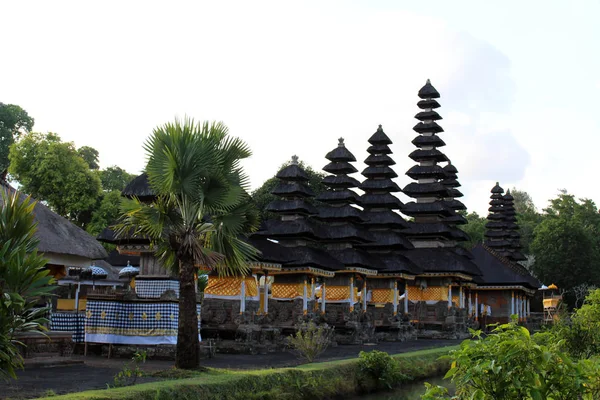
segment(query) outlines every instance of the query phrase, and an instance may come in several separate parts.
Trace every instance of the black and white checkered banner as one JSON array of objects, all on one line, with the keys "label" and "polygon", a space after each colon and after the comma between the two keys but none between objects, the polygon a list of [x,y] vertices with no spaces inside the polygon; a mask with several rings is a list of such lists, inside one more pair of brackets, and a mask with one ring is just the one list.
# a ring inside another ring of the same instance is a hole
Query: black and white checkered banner
[{"label": "black and white checkered banner", "polygon": [[143,280],[138,278],[135,282],[135,290],[138,297],[143,298],[160,298],[163,293],[169,290],[173,290],[179,299],[179,282],[175,280],[158,280],[154,279],[150,280]]},{"label": "black and white checkered banner", "polygon": [[85,331],[85,314],[82,312],[78,313],[50,313],[50,331],[61,331],[72,332],[72,337],[74,342],[79,343],[84,341]]},{"label": "black and white checkered banner", "polygon": [[[131,302],[88,300],[86,309],[85,330],[85,342],[123,344],[175,344],[177,340],[178,314],[178,304],[174,302]],[[198,324],[200,330],[200,304],[197,304]]]}]

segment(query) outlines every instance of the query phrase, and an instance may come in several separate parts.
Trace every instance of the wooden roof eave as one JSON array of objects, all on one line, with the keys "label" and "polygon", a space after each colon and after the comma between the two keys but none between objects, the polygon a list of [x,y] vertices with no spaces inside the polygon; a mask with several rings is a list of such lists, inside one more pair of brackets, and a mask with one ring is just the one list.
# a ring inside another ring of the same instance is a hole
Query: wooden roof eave
[{"label": "wooden roof eave", "polygon": [[536,291],[536,290],[528,288],[524,286],[520,285],[477,285],[475,289],[480,290],[520,290],[531,296],[535,295]]},{"label": "wooden roof eave", "polygon": [[461,273],[457,273],[449,272],[450,273],[442,272],[438,273],[430,272],[431,273],[426,273],[420,274],[417,276],[418,278],[445,277],[454,277],[462,279],[468,281],[472,281],[473,277],[469,275]]},{"label": "wooden roof eave", "polygon": [[415,280],[415,275],[412,275],[404,273],[388,272],[389,273],[383,272],[378,272],[377,275],[372,277],[373,278],[396,278],[408,280]]},{"label": "wooden roof eave", "polygon": [[348,267],[347,269],[335,272],[336,274],[347,273],[356,273],[368,276],[374,276],[378,275],[378,271],[359,267]]},{"label": "wooden roof eave", "polygon": [[322,269],[311,267],[285,267],[278,271],[273,272],[272,275],[299,274],[305,274],[324,277],[332,277],[336,274],[332,271],[327,271]]},{"label": "wooden roof eave", "polygon": [[282,265],[277,263],[270,263],[264,262],[255,261],[248,263],[248,264],[254,274],[255,273],[260,272],[270,272],[281,271],[282,267]]}]

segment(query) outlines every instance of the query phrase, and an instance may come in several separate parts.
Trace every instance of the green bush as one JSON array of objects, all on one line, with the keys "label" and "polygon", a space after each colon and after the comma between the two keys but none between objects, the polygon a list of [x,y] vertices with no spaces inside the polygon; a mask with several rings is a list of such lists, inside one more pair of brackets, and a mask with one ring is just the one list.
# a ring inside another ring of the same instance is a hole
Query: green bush
[{"label": "green bush", "polygon": [[291,335],[288,339],[288,343],[297,354],[308,362],[312,362],[320,356],[328,347],[331,344],[334,331],[333,329],[325,324],[317,326],[313,321],[306,324],[302,324],[297,331],[295,335]]},{"label": "green bush", "polygon": [[[582,399],[597,399],[600,368],[594,360],[575,361],[562,351],[563,343],[552,339],[551,335],[545,334],[531,336],[527,329],[513,322],[495,328],[492,335],[483,337],[481,331],[473,332],[474,338],[463,342],[459,350],[452,351],[448,357],[453,363],[445,378],[450,378],[456,386],[456,399],[498,400],[521,399],[550,399],[559,400]],[[441,388],[429,386],[423,399],[451,399]]]},{"label": "green bush", "polygon": [[393,386],[402,381],[408,379],[407,375],[402,374],[399,367],[398,362],[385,352],[374,350],[370,352],[361,351],[359,354],[358,368],[362,377],[374,381],[377,387],[383,386],[389,389],[393,388]]}]

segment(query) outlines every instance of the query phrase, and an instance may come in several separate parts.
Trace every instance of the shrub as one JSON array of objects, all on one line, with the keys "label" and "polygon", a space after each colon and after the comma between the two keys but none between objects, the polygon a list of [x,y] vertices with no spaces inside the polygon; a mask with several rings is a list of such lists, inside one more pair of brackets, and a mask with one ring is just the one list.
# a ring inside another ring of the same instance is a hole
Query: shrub
[{"label": "shrub", "polygon": [[[591,359],[580,362],[572,360],[569,355],[561,351],[562,341],[552,341],[547,334],[532,337],[527,329],[513,322],[495,328],[492,335],[482,337],[481,331],[473,331],[474,338],[463,342],[459,350],[452,351],[448,357],[452,360],[452,366],[444,378],[450,378],[457,388],[456,393],[459,399],[465,398],[482,400],[523,399],[595,399],[598,392],[598,384],[600,368]],[[449,399],[443,388],[430,386],[422,399]]]},{"label": "shrub", "polygon": [[374,350],[370,352],[361,351],[359,354],[358,366],[361,376],[375,382],[377,386],[383,386],[390,389],[396,384],[407,378],[405,375],[400,372],[398,362],[385,352]]},{"label": "shrub", "polygon": [[[136,352],[129,363],[125,364],[120,372],[115,375],[114,380],[114,386],[119,387],[133,385],[135,384],[138,378],[143,376],[143,372],[140,368],[140,363],[145,363],[148,354],[144,351],[142,352]],[[133,364],[133,368],[134,369],[130,368],[130,364]]]},{"label": "shrub", "polygon": [[307,324],[302,324],[297,331],[295,335],[291,335],[288,339],[288,343],[300,357],[304,359],[308,362],[312,362],[320,356],[328,347],[331,344],[333,335],[333,329],[326,324],[317,326],[314,322],[310,322]]}]

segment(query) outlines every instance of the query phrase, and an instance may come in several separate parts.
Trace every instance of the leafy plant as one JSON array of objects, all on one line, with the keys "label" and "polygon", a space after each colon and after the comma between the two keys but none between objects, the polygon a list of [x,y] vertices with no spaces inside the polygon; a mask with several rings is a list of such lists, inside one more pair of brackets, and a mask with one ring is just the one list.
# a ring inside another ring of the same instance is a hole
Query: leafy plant
[{"label": "leafy plant", "polygon": [[331,344],[334,331],[333,328],[325,324],[317,326],[314,322],[312,322],[302,324],[294,335],[290,335],[288,339],[288,343],[298,354],[302,358],[308,362],[312,362],[320,356],[328,347]]},{"label": "leafy plant", "polygon": [[143,372],[140,368],[140,364],[145,362],[148,354],[144,351],[140,352],[135,352],[130,362],[125,364],[120,372],[117,373],[114,378],[114,387],[120,387],[127,386],[135,384],[138,378],[143,376]]},{"label": "leafy plant", "polygon": [[37,307],[38,299],[51,293],[54,287],[48,286],[54,281],[45,268],[46,260],[37,253],[38,241],[35,237],[36,227],[33,214],[34,204],[29,197],[21,199],[19,193],[0,186],[1,195],[0,220],[0,378],[16,378],[16,369],[23,368],[23,359],[17,346],[25,346],[18,339],[17,333],[32,332],[43,333],[46,329],[43,325],[49,321],[45,317],[50,307]]},{"label": "leafy plant", "polygon": [[392,358],[388,353],[376,350],[369,352],[360,351],[359,356],[359,360],[358,364],[360,372],[363,376],[376,382],[378,386],[383,386],[389,389],[393,388],[393,386],[405,378],[407,377],[399,371],[400,369],[397,361]]},{"label": "leafy plant", "polygon": [[203,293],[207,287],[209,282],[209,278],[208,275],[200,275],[199,277],[198,275],[197,283],[198,291],[199,293]]},{"label": "leafy plant", "polygon": [[[569,355],[561,351],[562,341],[552,341],[547,334],[540,337],[531,336],[528,330],[520,325],[514,319],[511,323],[498,326],[491,335],[483,337],[481,331],[473,331],[474,340],[467,340],[462,343],[460,349],[450,353],[449,357],[453,362],[445,378],[451,378],[457,389],[455,398],[462,399],[496,400],[511,399],[552,399],[556,400],[579,399],[594,399],[597,393],[598,369],[590,359],[579,362],[572,360]],[[445,392],[439,387],[429,386],[422,399],[450,399]]]}]

